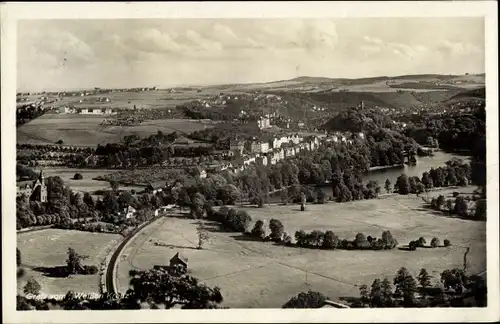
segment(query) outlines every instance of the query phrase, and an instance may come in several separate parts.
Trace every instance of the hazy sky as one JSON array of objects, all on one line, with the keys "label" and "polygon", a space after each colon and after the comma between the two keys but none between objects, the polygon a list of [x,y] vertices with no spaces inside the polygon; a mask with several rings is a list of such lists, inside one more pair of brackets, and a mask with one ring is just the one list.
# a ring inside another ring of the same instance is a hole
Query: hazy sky
[{"label": "hazy sky", "polygon": [[295,19],[168,19],[160,20],[146,19],[124,20],[42,20],[20,21],[18,25],[18,46],[17,51],[18,90],[23,91],[98,87],[171,86],[189,84],[209,84],[263,82],[293,78],[297,76],[355,77],[432,73],[455,74],[484,72],[484,27],[482,18],[397,18]]}]

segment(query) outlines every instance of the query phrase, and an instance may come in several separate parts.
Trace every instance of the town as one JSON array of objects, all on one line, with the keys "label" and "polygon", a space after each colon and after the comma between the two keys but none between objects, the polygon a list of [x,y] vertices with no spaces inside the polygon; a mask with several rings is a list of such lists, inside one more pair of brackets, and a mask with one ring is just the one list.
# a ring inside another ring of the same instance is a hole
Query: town
[{"label": "town", "polygon": [[[300,76],[295,65],[296,77],[277,81],[238,83],[206,73],[214,82],[172,80],[183,86],[162,85],[157,79],[134,76],[126,88],[119,76],[105,76],[101,83],[55,91],[25,91],[26,85],[19,89],[16,97],[16,164],[17,310],[300,308],[487,307],[486,268],[486,75],[479,69],[453,74],[413,74],[359,78]],[[216,62],[204,57],[199,66],[209,67]],[[210,27],[193,21],[193,30]],[[212,48],[193,49],[192,56]],[[107,77],[117,86],[103,86]],[[185,64],[179,77],[190,73]]]}]

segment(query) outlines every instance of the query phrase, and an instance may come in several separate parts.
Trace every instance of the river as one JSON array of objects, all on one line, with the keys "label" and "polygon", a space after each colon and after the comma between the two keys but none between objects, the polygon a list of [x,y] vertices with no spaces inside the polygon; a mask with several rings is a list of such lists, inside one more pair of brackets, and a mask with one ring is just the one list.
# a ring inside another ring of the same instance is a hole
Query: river
[{"label": "river", "polygon": [[[416,156],[417,164],[412,166],[408,165],[394,167],[369,171],[365,173],[362,177],[363,182],[366,183],[371,180],[376,180],[381,187],[383,192],[385,192],[384,187],[386,179],[390,180],[393,186],[396,182],[397,178],[403,173],[409,176],[417,176],[421,178],[423,172],[428,171],[432,168],[435,168],[445,166],[445,163],[455,157],[467,161],[471,158],[465,155],[462,155],[440,151],[436,151],[433,156],[420,157]],[[270,195],[269,203],[279,203],[281,195],[279,191]],[[328,186],[324,186],[322,189],[324,190],[327,196],[332,196],[332,189]]]}]

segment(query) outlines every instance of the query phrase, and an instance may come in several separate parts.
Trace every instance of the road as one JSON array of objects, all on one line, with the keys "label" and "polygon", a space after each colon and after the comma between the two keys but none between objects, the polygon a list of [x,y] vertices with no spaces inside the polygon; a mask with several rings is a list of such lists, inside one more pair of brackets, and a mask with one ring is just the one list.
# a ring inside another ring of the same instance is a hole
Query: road
[{"label": "road", "polygon": [[118,295],[117,288],[115,285],[114,279],[115,277],[115,272],[118,259],[122,251],[130,240],[132,240],[136,235],[139,232],[145,227],[149,225],[159,218],[154,218],[141,225],[132,232],[119,244],[117,248],[113,253],[110,259],[106,270],[105,279],[106,291],[114,295]]}]

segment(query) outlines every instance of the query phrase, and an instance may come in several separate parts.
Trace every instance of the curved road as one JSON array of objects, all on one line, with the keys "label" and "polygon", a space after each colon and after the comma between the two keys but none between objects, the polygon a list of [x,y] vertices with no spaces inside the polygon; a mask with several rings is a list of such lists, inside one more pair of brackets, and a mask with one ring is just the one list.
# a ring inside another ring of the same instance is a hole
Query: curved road
[{"label": "curved road", "polygon": [[144,223],[137,228],[133,231],[119,244],[117,248],[113,253],[110,259],[106,270],[105,277],[105,281],[106,291],[114,295],[118,295],[117,288],[114,281],[116,265],[117,265],[117,261],[122,251],[130,240],[134,238],[143,228],[149,225],[155,221],[159,219],[159,216]]}]

